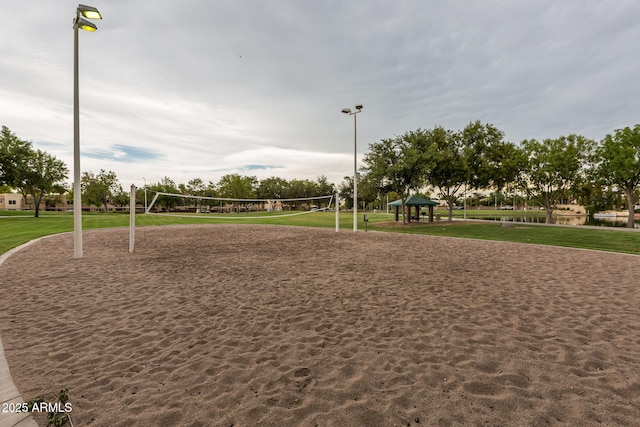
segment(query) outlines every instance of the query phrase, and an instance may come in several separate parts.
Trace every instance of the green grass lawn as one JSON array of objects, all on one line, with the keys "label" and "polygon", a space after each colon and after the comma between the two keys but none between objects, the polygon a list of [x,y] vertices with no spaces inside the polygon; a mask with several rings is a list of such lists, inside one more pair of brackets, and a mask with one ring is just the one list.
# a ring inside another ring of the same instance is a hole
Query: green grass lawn
[{"label": "green grass lawn", "polygon": [[[515,242],[562,246],[628,253],[640,255],[640,232],[572,227],[555,227],[531,224],[516,225],[506,228],[501,227],[499,223],[447,222],[406,226],[399,225],[389,226],[393,215],[369,213],[368,231],[397,232]],[[319,212],[303,215],[291,216],[257,215],[250,219],[239,219],[247,214],[227,214],[224,218],[234,218],[233,220],[216,218],[215,214],[175,216],[151,215],[138,214],[136,218],[136,226],[186,224],[235,223],[270,224],[335,228],[335,212]],[[20,215],[14,213],[9,216],[0,215],[0,253],[39,237],[73,230],[73,213],[42,213],[41,218],[33,218],[28,211]],[[116,227],[128,227],[130,215],[114,213],[104,214],[86,212],[83,216],[83,230]],[[351,232],[353,215],[343,211],[340,215],[340,232]],[[359,230],[364,232],[363,214],[359,214]]]},{"label": "green grass lawn", "polygon": [[443,221],[442,225],[433,225],[402,227],[395,227],[391,229],[382,229],[373,224],[370,229],[376,230],[431,235],[502,241],[559,246],[618,252],[640,255],[640,232],[615,230],[603,228],[599,229],[572,227],[550,226],[531,224],[516,225],[506,228],[501,227],[499,223],[490,223],[456,222],[449,224]]},{"label": "green grass lawn", "polygon": [[[53,234],[73,231],[73,213],[41,213],[40,218],[34,218],[32,212],[10,212],[7,216],[4,211],[0,215],[0,254],[31,240],[40,237]],[[238,219],[247,215],[227,214],[223,217],[231,219],[217,219],[213,214],[169,216],[137,214],[136,219],[136,226],[188,224],[235,223],[272,224],[322,227],[335,227],[335,213],[314,213],[302,215],[274,217],[262,214],[256,215],[249,219]],[[118,213],[82,213],[83,230],[129,226],[129,215]],[[352,227],[352,216],[340,214],[341,228]]]}]

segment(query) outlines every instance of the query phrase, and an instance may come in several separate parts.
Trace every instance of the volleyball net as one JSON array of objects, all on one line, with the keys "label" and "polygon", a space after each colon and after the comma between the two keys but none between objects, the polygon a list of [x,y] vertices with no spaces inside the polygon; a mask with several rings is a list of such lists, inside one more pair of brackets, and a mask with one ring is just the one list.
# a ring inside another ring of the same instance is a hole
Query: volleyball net
[{"label": "volleyball net", "polygon": [[[290,217],[329,211],[335,211],[335,231],[339,232],[339,201],[338,194],[321,196],[294,198],[248,199],[215,197],[156,192],[150,204],[145,207],[145,214],[186,217],[191,218],[225,220],[249,220]],[[133,254],[135,250],[136,198],[136,187],[132,184],[130,196],[130,215],[129,252]]]},{"label": "volleyball net", "polygon": [[316,196],[311,197],[293,198],[249,199],[216,197],[157,192],[145,210],[147,214],[174,216],[187,216],[191,218],[210,218],[234,220],[239,219],[276,218],[301,215],[326,211],[332,211],[336,209],[336,195]]}]

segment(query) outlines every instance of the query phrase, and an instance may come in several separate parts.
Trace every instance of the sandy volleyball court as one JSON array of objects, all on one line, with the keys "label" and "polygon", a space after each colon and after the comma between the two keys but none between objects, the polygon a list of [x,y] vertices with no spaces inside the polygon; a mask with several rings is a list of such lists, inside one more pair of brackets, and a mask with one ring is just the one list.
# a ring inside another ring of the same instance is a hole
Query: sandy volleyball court
[{"label": "sandy volleyball court", "polygon": [[85,259],[74,261],[71,234],[43,240],[13,255],[1,267],[0,332],[14,380],[25,399],[68,387],[75,426],[442,426],[455,425],[526,426],[569,425],[638,425],[640,413],[640,257],[528,245],[409,235],[271,226],[206,225],[140,228],[135,255],[128,254],[128,230],[85,231]]}]

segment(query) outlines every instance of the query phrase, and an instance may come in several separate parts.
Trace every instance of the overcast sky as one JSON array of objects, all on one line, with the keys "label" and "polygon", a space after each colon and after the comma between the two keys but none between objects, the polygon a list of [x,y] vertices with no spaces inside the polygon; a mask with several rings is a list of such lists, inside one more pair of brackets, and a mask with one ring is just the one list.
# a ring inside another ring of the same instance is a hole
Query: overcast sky
[{"label": "overcast sky", "polygon": [[[344,107],[365,106],[357,116],[359,160],[371,143],[416,129],[440,125],[456,131],[475,119],[499,127],[508,141],[551,138],[576,133],[598,140],[618,128],[640,124],[640,2],[636,0],[597,1],[593,0],[399,1],[247,0],[156,0],[152,1],[86,0],[104,15],[95,33],[80,32],[81,167],[83,171],[115,170],[124,187],[159,181],[165,175],[182,184],[195,177],[215,182],[224,174],[237,173],[264,178],[273,176],[314,180],[323,174],[336,184],[353,172],[353,118],[341,113]],[[67,163],[71,182],[73,174],[73,21],[78,3],[67,0],[2,1],[0,8],[0,125]]]}]

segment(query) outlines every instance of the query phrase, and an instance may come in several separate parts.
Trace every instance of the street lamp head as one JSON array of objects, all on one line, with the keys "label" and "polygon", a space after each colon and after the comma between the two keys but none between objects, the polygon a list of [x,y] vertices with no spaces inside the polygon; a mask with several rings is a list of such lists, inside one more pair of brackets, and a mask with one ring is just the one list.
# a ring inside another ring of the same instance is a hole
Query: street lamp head
[{"label": "street lamp head", "polygon": [[351,109],[349,108],[343,108],[342,111],[342,113],[349,114],[351,114]]},{"label": "street lamp head", "polygon": [[85,17],[85,18],[92,19],[102,19],[102,17],[100,13],[97,8],[90,6],[80,4],[79,6],[78,4],[78,13]]},{"label": "street lamp head", "polygon": [[359,104],[355,106],[356,109],[360,111],[360,109],[361,111],[363,107],[362,104]]},{"label": "street lamp head", "polygon": [[93,24],[93,23],[84,19],[85,18],[78,17],[76,20],[75,24],[77,28],[81,29],[86,31],[93,32],[97,30],[97,26]]}]

